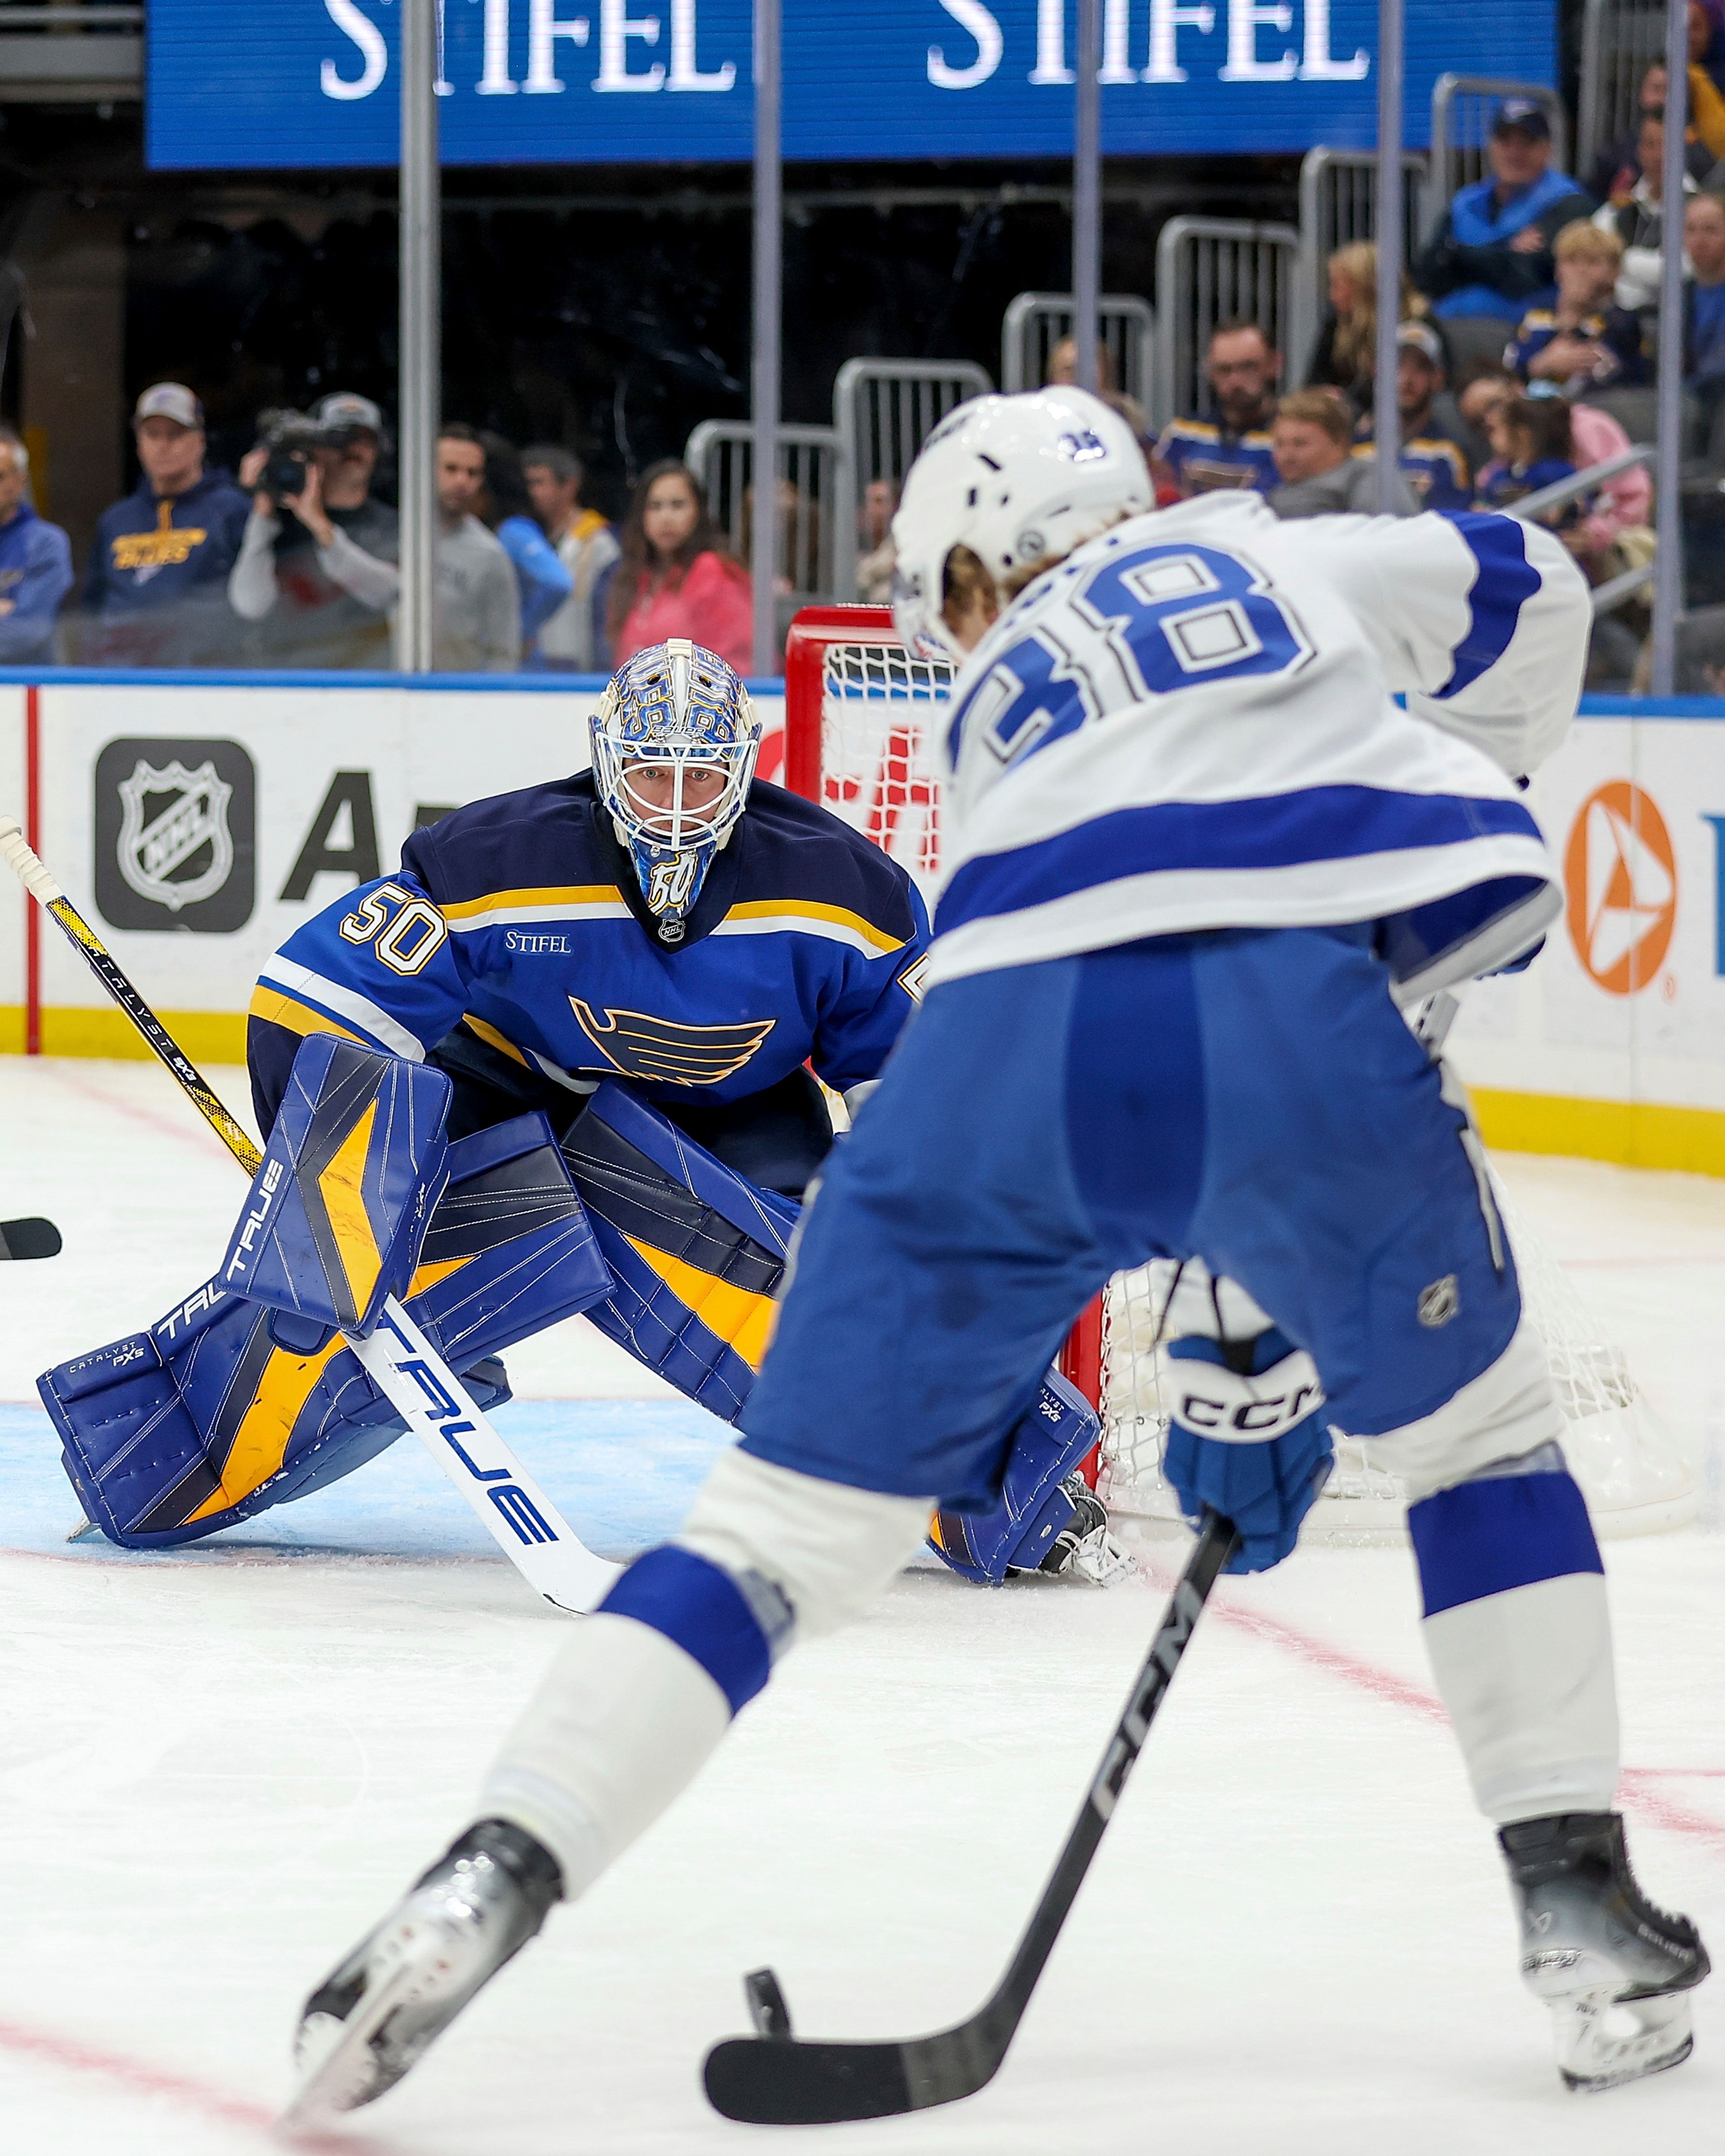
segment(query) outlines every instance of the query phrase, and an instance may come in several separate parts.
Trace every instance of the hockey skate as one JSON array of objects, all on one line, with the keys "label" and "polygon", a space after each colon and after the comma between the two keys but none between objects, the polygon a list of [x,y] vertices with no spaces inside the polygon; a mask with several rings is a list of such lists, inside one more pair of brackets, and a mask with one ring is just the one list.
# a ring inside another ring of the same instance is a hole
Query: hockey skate
[{"label": "hockey skate", "polygon": [[1692,1921],[1657,1910],[1643,1895],[1629,1866],[1620,1815],[1601,1813],[1553,1815],[1518,1822],[1499,1831],[1522,1928],[1522,1980],[1553,2012],[1558,2070],[1568,2088],[1596,2093],[1680,2064],[1693,2048],[1689,1992],[1709,1974],[1710,1960]]},{"label": "hockey skate", "polygon": [[491,1819],[470,1828],[310,1997],[302,2013],[295,2045],[299,2085],[283,2124],[302,2128],[373,2102],[398,2082],[487,1981],[541,1928],[546,1912],[562,1896],[561,1874],[550,1854],[521,1828]]},{"label": "hockey skate", "polygon": [[1041,1573],[1084,1579],[1097,1585],[1107,1585],[1134,1571],[1133,1560],[1113,1541],[1107,1510],[1080,1475],[1075,1473],[1065,1477],[1060,1486],[1074,1507],[1070,1517],[1054,1539],[1035,1569]]}]

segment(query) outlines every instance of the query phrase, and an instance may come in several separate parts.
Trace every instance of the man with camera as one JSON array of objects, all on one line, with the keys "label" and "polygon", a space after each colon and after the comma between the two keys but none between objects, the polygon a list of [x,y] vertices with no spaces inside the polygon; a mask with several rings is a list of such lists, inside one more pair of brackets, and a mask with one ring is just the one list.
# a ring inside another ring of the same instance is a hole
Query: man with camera
[{"label": "man with camera", "polygon": [[370,492],[384,435],[382,413],[371,399],[339,391],[325,398],[314,413],[264,414],[260,442],[240,463],[239,479],[252,493],[253,506],[228,584],[228,603],[244,620],[259,625],[268,661],[309,668],[388,668],[392,663],[390,617],[399,593],[398,515]]}]

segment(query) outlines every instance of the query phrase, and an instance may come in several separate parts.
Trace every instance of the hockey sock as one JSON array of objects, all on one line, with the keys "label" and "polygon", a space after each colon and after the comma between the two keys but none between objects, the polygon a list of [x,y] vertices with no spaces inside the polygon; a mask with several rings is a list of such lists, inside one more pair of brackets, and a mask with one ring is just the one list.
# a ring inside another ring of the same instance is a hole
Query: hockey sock
[{"label": "hockey sock", "polygon": [[482,1794],[479,1817],[498,1816],[522,1826],[556,1856],[569,1898],[581,1894],[670,1804],[720,1743],[736,1712],[766,1684],[773,1662],[794,1638],[819,1636],[858,1613],[915,1552],[927,1530],[932,1504],[837,1485],[759,1460],[737,1448],[721,1455],[676,1543],[649,1552],[629,1568],[565,1645],[498,1758]]},{"label": "hockey sock", "polygon": [[1408,1513],[1424,1595],[1425,1639],[1437,1682],[1464,1754],[1480,1810],[1500,1825],[1550,1813],[1609,1810],[1618,1778],[1618,1729],[1611,1641],[1602,1563],[1582,1495],[1553,1444],[1413,1504]]}]

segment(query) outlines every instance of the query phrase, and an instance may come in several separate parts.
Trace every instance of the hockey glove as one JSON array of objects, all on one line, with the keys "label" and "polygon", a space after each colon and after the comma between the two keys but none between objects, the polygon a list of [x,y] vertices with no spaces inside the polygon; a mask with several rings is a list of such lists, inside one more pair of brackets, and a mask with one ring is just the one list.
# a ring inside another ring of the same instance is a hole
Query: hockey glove
[{"label": "hockey glove", "polygon": [[1184,1514],[1195,1527],[1208,1506],[1233,1522],[1243,1540],[1227,1569],[1244,1573],[1268,1570],[1292,1552],[1305,1515],[1323,1487],[1333,1462],[1333,1448],[1314,1364],[1283,1335],[1271,1328],[1250,1342],[1250,1369],[1245,1373],[1230,1367],[1220,1343],[1201,1337],[1178,1340],[1168,1350],[1176,1389],[1163,1466]]}]

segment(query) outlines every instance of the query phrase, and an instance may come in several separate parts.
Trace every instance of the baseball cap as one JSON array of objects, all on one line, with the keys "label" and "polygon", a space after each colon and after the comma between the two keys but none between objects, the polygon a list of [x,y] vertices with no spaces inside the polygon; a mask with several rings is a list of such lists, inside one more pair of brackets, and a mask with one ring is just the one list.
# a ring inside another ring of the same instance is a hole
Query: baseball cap
[{"label": "baseball cap", "polygon": [[1435,331],[1424,323],[1409,321],[1400,325],[1397,332],[1397,346],[1417,350],[1434,367],[1441,368],[1445,366],[1445,349],[1441,340]]},{"label": "baseball cap", "polygon": [[167,381],[147,387],[137,399],[133,415],[133,426],[151,417],[166,417],[184,428],[202,429],[205,424],[203,408],[197,397],[183,384]]},{"label": "baseball cap", "polygon": [[1497,107],[1491,126],[1493,136],[1512,131],[1520,132],[1536,139],[1550,140],[1551,131],[1549,118],[1544,106],[1533,99],[1514,97],[1504,99]]},{"label": "baseball cap", "polygon": [[363,428],[382,439],[384,432],[382,412],[374,402],[356,393],[338,392],[325,396],[312,416],[321,429]]}]

